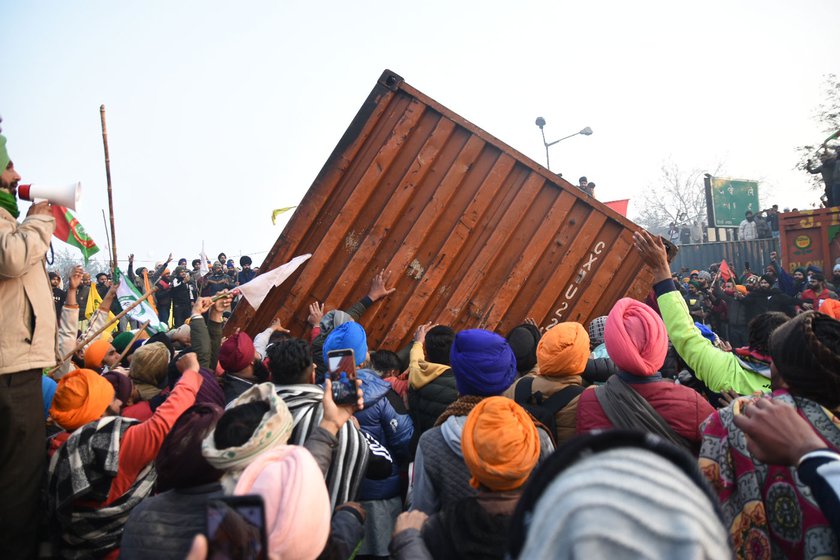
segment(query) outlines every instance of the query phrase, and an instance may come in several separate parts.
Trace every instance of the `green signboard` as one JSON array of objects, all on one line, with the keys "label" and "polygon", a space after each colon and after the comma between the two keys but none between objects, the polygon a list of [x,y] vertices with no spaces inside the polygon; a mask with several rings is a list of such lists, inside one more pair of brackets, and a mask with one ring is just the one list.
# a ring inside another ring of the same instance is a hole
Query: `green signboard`
[{"label": "green signboard", "polygon": [[710,182],[710,193],[713,227],[738,227],[743,220],[746,211],[758,212],[760,210],[758,194],[758,181],[711,177]]}]

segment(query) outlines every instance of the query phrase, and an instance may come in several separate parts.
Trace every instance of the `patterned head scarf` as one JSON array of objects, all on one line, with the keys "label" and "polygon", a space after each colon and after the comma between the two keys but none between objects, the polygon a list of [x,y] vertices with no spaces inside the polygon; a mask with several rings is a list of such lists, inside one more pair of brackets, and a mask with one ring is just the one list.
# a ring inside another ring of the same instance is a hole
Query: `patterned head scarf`
[{"label": "patterned head scarf", "polygon": [[221,482],[231,493],[240,473],[260,454],[279,445],[286,445],[294,426],[294,420],[285,402],[278,396],[272,383],[255,384],[227,406],[229,410],[240,405],[256,401],[268,402],[269,407],[250,439],[241,446],[217,450],[215,442],[215,428],[209,432],[202,442],[202,454],[213,467],[227,471]]}]

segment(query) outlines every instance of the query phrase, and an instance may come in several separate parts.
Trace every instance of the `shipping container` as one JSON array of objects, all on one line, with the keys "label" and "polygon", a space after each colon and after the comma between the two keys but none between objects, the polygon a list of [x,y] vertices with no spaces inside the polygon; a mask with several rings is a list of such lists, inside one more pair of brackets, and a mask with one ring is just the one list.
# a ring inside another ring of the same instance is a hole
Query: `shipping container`
[{"label": "shipping container", "polygon": [[833,266],[840,261],[840,206],[822,209],[780,214],[780,229],[782,262],[789,272],[799,267],[815,266],[823,270],[830,277]]},{"label": "shipping container", "polygon": [[725,259],[730,268],[740,275],[747,264],[753,272],[761,273],[766,265],[770,264],[770,253],[778,250],[779,244],[776,238],[747,241],[716,242],[697,244],[685,244],[679,246],[679,252],[671,263],[671,269],[676,272],[683,268],[691,270],[708,270],[709,264],[718,263]]},{"label": "shipping container", "polygon": [[313,255],[285,284],[273,289],[256,313],[244,300],[236,309],[225,331],[229,333],[239,327],[253,336],[277,318],[296,336],[303,336],[309,304],[324,301],[327,309],[345,309],[365,295],[376,271],[391,271],[394,293],[374,305],[362,318],[370,348],[398,348],[408,343],[418,325],[429,321],[452,326],[456,330],[480,327],[504,334],[530,316],[546,328],[564,320],[584,322],[608,312],[616,300],[624,296],[644,299],[653,280],[633,247],[632,234],[639,227],[550,171],[405,83],[399,75],[385,70],[260,267],[264,272],[305,253]]}]

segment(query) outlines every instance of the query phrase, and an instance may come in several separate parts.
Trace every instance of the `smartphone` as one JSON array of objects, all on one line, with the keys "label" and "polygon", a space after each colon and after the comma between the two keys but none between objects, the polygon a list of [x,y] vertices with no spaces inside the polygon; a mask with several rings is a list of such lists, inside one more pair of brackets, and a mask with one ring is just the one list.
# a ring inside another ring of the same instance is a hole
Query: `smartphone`
[{"label": "smartphone", "polygon": [[334,402],[338,404],[351,404],[356,402],[357,398],[355,381],[356,379],[355,359],[353,350],[348,348],[329,351],[327,355],[328,361],[327,365],[332,385],[332,394]]},{"label": "smartphone", "polygon": [[206,533],[209,545],[208,560],[242,560],[249,559],[268,560],[265,514],[263,499],[258,495],[246,495],[244,496],[221,496],[208,499],[206,507]]}]

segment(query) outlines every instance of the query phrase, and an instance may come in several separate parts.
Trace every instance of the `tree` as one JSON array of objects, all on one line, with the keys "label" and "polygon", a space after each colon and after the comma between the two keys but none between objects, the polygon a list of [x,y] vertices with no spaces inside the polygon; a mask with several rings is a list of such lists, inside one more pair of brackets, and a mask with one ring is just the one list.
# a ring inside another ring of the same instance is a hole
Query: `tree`
[{"label": "tree", "polygon": [[[823,87],[825,91],[825,100],[814,111],[813,118],[819,125],[823,135],[816,144],[797,147],[800,158],[795,168],[803,171],[807,170],[808,160],[817,160],[819,155],[826,147],[825,139],[840,131],[840,80],[836,74],[829,74],[824,77]],[[821,176],[817,175],[809,175],[813,188],[822,191],[824,186]],[[832,139],[827,142],[827,148],[840,149],[840,139]]]},{"label": "tree", "polygon": [[[46,268],[51,272],[56,272],[66,282],[73,267],[79,265],[83,265],[83,260],[77,249],[71,249],[67,246],[56,247],[57,243],[53,239],[53,253],[51,262]],[[92,258],[85,267],[85,271],[91,274],[92,277],[101,272],[109,272],[108,267],[108,263],[103,263]]]},{"label": "tree", "polygon": [[[649,185],[642,200],[642,209],[635,222],[654,233],[666,234],[672,222],[681,227],[689,227],[696,221],[704,224],[707,220],[704,180],[705,170],[695,169],[685,172],[675,162],[667,161],[661,165],[661,175],[654,185]],[[718,164],[711,174],[718,175],[723,165]]]}]

